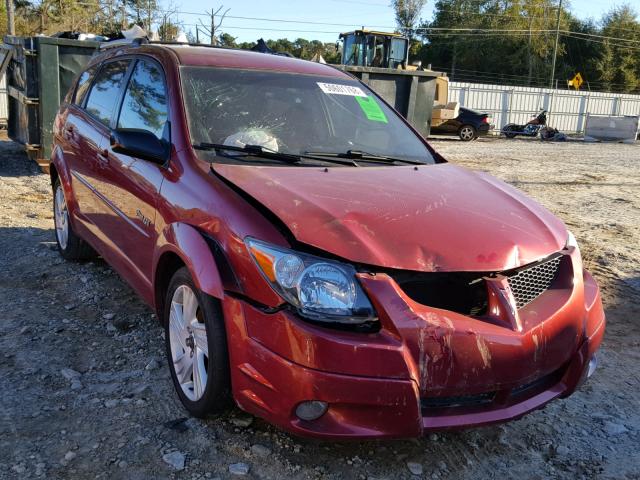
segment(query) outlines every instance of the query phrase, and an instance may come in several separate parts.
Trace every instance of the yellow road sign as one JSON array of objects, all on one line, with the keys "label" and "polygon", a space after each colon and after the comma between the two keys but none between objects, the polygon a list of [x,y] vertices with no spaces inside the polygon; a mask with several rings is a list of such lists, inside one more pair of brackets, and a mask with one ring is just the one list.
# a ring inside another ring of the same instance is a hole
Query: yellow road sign
[{"label": "yellow road sign", "polygon": [[575,90],[579,90],[581,85],[585,82],[584,81],[580,73],[577,73],[573,78],[567,82],[569,87],[573,87]]}]

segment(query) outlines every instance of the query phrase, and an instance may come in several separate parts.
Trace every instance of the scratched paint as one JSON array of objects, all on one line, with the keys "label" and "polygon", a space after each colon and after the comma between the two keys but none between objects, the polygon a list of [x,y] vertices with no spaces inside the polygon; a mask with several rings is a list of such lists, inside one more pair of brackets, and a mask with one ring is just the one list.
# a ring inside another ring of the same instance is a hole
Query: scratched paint
[{"label": "scratched paint", "polygon": [[491,364],[491,353],[484,340],[481,336],[476,336],[476,343],[483,362],[484,368],[489,368]]}]

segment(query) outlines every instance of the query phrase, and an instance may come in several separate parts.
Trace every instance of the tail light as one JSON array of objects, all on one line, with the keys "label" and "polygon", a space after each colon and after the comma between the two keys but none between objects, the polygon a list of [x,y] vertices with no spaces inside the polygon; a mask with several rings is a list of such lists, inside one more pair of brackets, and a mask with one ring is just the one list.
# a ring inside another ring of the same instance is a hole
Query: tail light
[{"label": "tail light", "polygon": [[488,116],[487,118],[486,116],[482,118],[482,123],[489,123],[489,121]]}]

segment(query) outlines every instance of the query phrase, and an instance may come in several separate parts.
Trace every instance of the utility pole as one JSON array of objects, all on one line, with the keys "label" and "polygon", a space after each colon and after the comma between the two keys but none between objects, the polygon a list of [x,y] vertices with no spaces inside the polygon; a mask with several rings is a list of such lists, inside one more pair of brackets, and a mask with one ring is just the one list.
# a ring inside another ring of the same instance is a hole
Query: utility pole
[{"label": "utility pole", "polygon": [[122,0],[121,9],[121,30],[125,30],[127,26],[126,9],[126,7],[125,0]]},{"label": "utility pole", "polygon": [[15,35],[15,11],[14,0],[6,0],[7,19],[8,35]]},{"label": "utility pole", "polygon": [[532,82],[533,66],[532,42],[532,26],[534,17],[532,16],[530,11],[528,12],[529,18],[529,24],[528,47],[528,84],[530,87]]},{"label": "utility pole", "polygon": [[560,17],[561,19],[562,4],[563,0],[559,0],[559,4],[557,13],[556,28],[556,32],[554,50],[553,56],[551,76],[550,84],[550,88],[554,88],[554,82],[556,62],[559,39]]},{"label": "utility pole", "polygon": [[197,23],[195,27],[196,29],[196,43],[198,44],[200,43],[199,34],[199,29]]},{"label": "utility pole", "polygon": [[147,26],[146,30],[148,35],[151,36],[152,13],[152,1],[148,0],[147,5]]},{"label": "utility pole", "polygon": [[[201,19],[198,19],[203,29],[203,32],[210,35],[210,45],[217,45],[217,40],[215,34],[216,30],[220,28],[224,19],[226,15],[230,9],[228,8],[225,12],[220,15],[220,19],[216,26],[215,20],[215,16],[224,8],[221,6],[216,10],[211,9],[211,13],[207,12],[210,17],[210,25],[206,25]],[[195,32],[198,34],[198,31]]]},{"label": "utility pole", "polygon": [[211,33],[210,42],[211,46],[216,44],[215,33],[215,14],[213,8],[211,11]]}]

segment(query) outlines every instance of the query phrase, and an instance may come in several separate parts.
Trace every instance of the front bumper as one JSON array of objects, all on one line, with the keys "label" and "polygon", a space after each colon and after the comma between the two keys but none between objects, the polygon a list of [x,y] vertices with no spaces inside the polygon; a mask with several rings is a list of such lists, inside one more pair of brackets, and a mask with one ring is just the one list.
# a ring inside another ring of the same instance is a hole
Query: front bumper
[{"label": "front bumper", "polygon": [[[538,322],[525,319],[525,330],[515,331],[460,315],[415,304],[400,292],[392,280],[384,275],[362,280],[381,318],[382,330],[374,334],[338,332],[308,324],[286,310],[268,315],[240,300],[228,297],[224,301],[234,398],[241,408],[295,434],[324,438],[417,437],[430,430],[470,427],[511,420],[543,406],[554,398],[569,396],[585,380],[590,360],[600,345],[605,330],[605,319],[598,288],[592,276],[585,272],[565,295],[555,292],[529,312]],[[329,403],[328,412],[315,421],[302,421],[295,416],[296,405],[307,400],[319,400]]]}]

